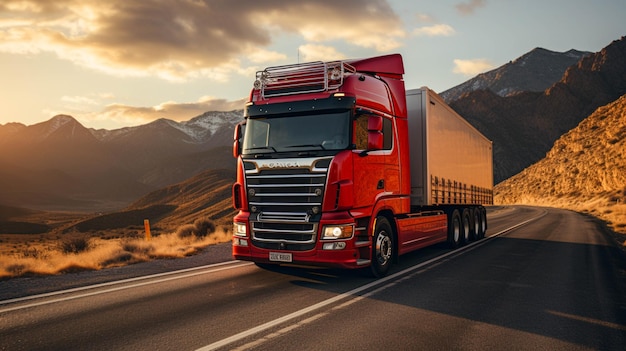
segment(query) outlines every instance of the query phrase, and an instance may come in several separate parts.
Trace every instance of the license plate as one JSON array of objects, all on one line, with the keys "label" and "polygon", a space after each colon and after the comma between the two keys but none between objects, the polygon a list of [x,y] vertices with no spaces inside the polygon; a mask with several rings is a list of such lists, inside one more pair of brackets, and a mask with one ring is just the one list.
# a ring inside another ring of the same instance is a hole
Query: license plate
[{"label": "license plate", "polygon": [[286,253],[270,252],[269,255],[269,259],[270,261],[281,262],[292,262],[292,253]]}]

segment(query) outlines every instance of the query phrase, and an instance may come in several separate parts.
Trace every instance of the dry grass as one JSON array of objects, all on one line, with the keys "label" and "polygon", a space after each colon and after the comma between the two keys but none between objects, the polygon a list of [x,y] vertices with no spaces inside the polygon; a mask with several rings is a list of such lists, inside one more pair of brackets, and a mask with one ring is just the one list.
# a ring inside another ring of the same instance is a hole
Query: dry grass
[{"label": "dry grass", "polygon": [[[0,205],[0,232],[12,234],[0,234],[0,279],[28,275],[53,274],[81,270],[95,270],[162,258],[175,258],[191,255],[212,244],[231,241],[230,224],[236,212],[231,206],[232,171],[216,170],[204,172],[188,180],[149,194],[127,208],[109,213],[56,213],[32,210]],[[146,242],[142,223],[149,218],[153,239]]]},{"label": "dry grass", "polygon": [[217,227],[209,220],[200,220],[192,225],[182,226],[194,228],[189,235],[180,236],[178,231],[154,236],[148,242],[139,232],[121,234],[83,233],[73,233],[60,235],[0,235],[0,278],[8,278],[29,275],[47,275],[84,270],[96,270],[119,266],[161,258],[176,258],[188,256],[196,253],[207,246],[232,240],[230,231],[221,226]]}]

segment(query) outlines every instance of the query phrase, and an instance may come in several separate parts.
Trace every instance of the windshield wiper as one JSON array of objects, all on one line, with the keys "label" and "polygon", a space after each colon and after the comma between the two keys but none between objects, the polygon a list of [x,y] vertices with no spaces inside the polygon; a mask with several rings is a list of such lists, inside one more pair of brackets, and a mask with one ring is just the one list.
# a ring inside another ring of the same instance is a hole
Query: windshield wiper
[{"label": "windshield wiper", "polygon": [[307,147],[318,147],[322,149],[322,150],[326,150],[326,149],[323,145],[319,144],[303,144],[301,145],[294,145],[284,147],[286,148],[290,148]]},{"label": "windshield wiper", "polygon": [[277,152],[277,150],[272,146],[264,146],[260,147],[256,147],[248,148],[245,149],[246,151],[255,150],[269,149],[273,151],[273,152]]}]

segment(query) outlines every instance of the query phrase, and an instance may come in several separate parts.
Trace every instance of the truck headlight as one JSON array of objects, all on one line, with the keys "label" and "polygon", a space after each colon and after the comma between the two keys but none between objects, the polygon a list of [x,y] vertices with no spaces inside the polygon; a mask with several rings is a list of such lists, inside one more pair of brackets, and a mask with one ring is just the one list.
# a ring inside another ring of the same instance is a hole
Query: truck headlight
[{"label": "truck headlight", "polygon": [[343,239],[351,238],[353,234],[354,230],[354,226],[351,224],[347,225],[331,225],[323,227],[322,240]]},{"label": "truck headlight", "polygon": [[239,223],[235,222],[234,224],[233,222],[233,235],[235,236],[246,237],[247,235],[246,223]]}]

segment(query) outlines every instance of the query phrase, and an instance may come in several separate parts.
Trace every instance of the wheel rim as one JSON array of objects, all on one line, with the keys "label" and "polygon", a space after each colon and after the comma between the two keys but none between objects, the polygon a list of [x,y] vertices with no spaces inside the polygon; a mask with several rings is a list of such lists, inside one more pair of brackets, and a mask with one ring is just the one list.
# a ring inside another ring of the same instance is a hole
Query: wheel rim
[{"label": "wheel rim", "polygon": [[460,240],[460,231],[461,231],[460,227],[460,223],[458,218],[455,218],[453,222],[454,227],[453,228],[453,239],[455,243],[458,243]]},{"label": "wheel rim", "polygon": [[475,213],[474,216],[474,237],[477,238],[480,236],[480,228],[481,224],[480,221],[480,217],[478,213]]},{"label": "wheel rim", "polygon": [[484,236],[486,232],[486,225],[487,227],[486,221],[486,217],[485,215],[481,215],[481,236]]},{"label": "wheel rim", "polygon": [[392,243],[390,238],[386,231],[381,231],[377,237],[376,244],[375,249],[376,247],[376,259],[380,265],[386,265],[391,258],[392,254]]},{"label": "wheel rim", "polygon": [[470,232],[469,217],[465,215],[463,217],[463,237],[466,242],[469,240]]}]

